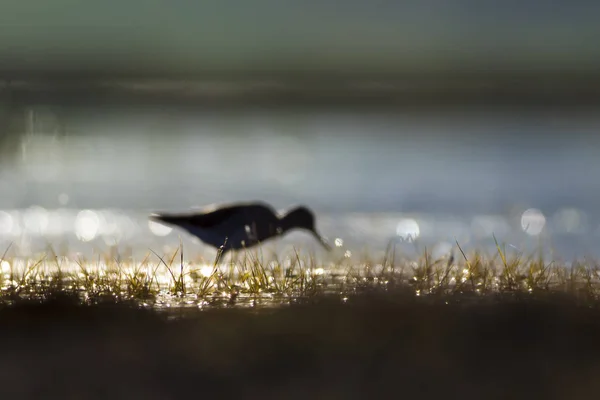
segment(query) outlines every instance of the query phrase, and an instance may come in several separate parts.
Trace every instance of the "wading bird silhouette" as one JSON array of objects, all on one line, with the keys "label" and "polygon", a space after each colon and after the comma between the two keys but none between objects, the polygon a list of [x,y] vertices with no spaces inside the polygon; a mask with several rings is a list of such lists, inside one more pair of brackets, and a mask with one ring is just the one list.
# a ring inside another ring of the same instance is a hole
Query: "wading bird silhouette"
[{"label": "wading bird silhouette", "polygon": [[150,215],[150,219],[156,222],[180,227],[198,238],[203,242],[221,250],[223,254],[230,250],[236,250],[252,247],[269,239],[280,236],[293,229],[302,229],[311,232],[326,250],[331,250],[330,246],[315,228],[315,217],[312,211],[303,205],[291,209],[282,216],[278,216],[276,212],[269,204],[258,202],[222,205],[210,206],[202,212],[179,214],[157,213]]}]

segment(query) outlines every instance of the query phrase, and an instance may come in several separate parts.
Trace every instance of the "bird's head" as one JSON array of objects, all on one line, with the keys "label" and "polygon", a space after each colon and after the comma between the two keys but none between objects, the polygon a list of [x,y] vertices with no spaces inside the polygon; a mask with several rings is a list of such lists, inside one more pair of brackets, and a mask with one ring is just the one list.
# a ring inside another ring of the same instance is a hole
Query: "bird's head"
[{"label": "bird's head", "polygon": [[307,230],[313,234],[325,249],[331,250],[330,246],[320,234],[316,231],[314,214],[308,208],[303,206],[299,206],[289,211],[281,220],[282,228],[284,232],[293,229],[302,229]]}]

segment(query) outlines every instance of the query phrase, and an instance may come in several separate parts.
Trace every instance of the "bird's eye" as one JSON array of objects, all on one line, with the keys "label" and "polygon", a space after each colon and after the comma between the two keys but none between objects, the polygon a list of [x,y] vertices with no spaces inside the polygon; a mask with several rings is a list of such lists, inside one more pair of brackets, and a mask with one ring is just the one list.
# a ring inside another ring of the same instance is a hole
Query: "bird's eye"
[{"label": "bird's eye", "polygon": [[250,234],[251,232],[251,227],[249,225],[245,225],[245,230],[247,234]]}]

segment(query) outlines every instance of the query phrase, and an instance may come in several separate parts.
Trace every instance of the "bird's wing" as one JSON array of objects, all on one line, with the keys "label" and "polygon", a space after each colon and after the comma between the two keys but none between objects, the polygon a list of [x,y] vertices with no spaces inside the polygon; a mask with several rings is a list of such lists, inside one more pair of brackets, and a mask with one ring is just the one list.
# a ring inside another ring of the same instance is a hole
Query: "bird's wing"
[{"label": "bird's wing", "polygon": [[262,203],[249,203],[245,204],[226,205],[216,208],[212,208],[212,210],[199,213],[191,213],[175,215],[163,214],[155,215],[154,218],[165,222],[179,225],[182,224],[188,224],[198,228],[210,228],[220,224],[237,214],[242,213],[251,213],[259,209],[264,212],[265,208],[272,213],[276,212],[269,206]]}]

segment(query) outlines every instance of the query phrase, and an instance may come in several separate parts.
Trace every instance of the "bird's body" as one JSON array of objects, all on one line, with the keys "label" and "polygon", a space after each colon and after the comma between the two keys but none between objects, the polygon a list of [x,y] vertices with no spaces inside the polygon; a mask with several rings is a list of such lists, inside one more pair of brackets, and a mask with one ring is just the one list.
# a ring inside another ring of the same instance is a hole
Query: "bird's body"
[{"label": "bird's body", "polygon": [[281,218],[277,214],[274,209],[265,203],[254,202],[252,203],[242,203],[212,207],[200,213],[172,214],[154,214],[150,218],[156,221],[181,227],[204,242],[216,248],[221,248],[223,252],[252,247],[271,238],[281,235],[292,229],[298,228],[305,229],[313,233],[325,247],[330,248],[316,231],[314,225],[314,215],[305,207],[297,207]]}]

